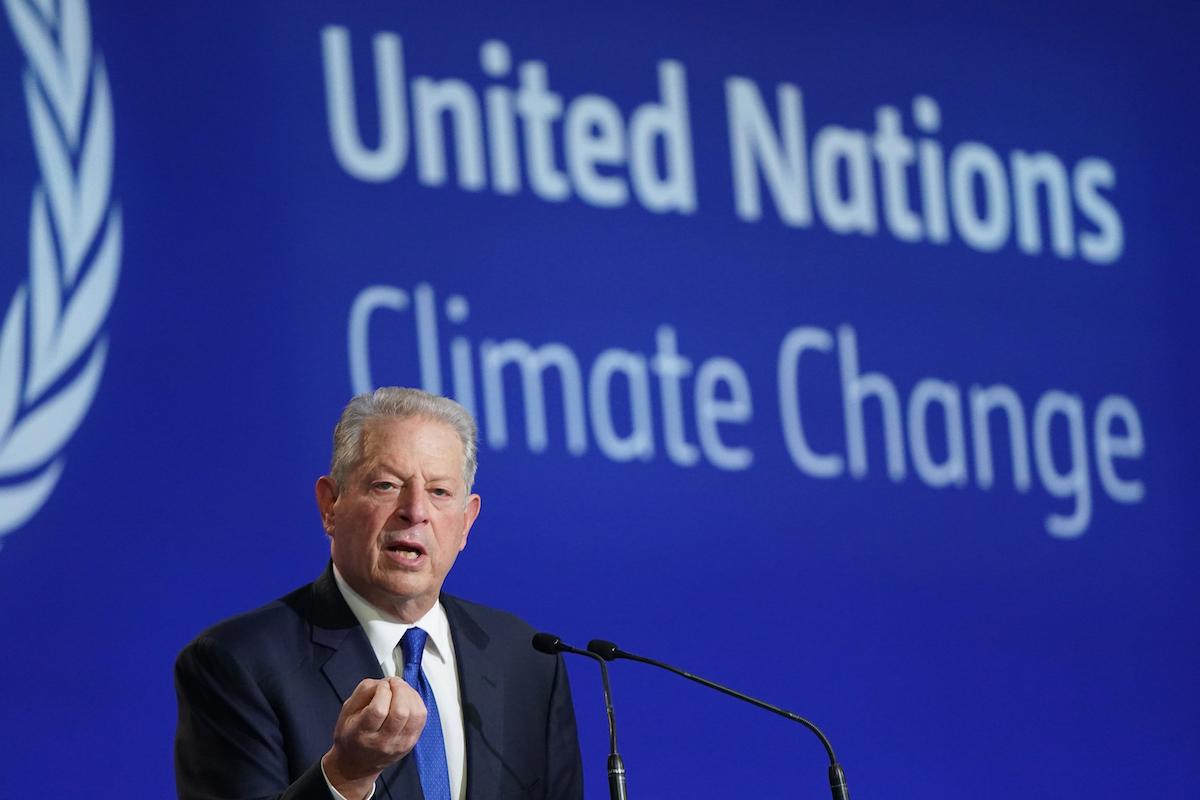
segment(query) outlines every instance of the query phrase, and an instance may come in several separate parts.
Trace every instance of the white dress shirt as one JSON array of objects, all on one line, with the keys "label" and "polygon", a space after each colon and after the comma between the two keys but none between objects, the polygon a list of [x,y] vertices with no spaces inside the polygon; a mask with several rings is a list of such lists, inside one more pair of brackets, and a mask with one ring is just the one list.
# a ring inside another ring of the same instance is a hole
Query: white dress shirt
[{"label": "white dress shirt", "polygon": [[[451,800],[466,800],[464,727],[456,661],[447,616],[440,601],[415,624],[405,623],[374,607],[347,584],[335,567],[334,572],[335,581],[346,602],[366,634],[384,675],[403,678],[403,660],[399,646],[400,640],[410,627],[420,627],[428,634],[422,658],[422,666],[438,707],[449,772]],[[328,783],[327,775],[326,782],[334,800],[347,800]],[[367,800],[375,794],[373,789]]]}]

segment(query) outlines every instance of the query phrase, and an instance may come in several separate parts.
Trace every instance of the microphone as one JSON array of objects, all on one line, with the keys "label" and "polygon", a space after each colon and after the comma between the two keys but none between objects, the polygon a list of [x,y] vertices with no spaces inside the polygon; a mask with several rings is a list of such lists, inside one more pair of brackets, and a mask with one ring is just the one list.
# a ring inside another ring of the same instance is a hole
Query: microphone
[{"label": "microphone", "polygon": [[831,744],[827,738],[814,723],[796,714],[662,662],[623,651],[613,643],[605,640],[591,640],[588,645],[588,651],[606,661],[621,659],[631,660],[657,667],[766,710],[798,723],[809,729],[819,738],[827,753],[830,763],[828,774],[833,800],[850,800],[844,772],[838,763]]},{"label": "microphone", "polygon": [[532,637],[532,646],[540,652],[552,655],[567,653],[584,656],[596,660],[600,665],[602,681],[610,738],[610,753],[607,760],[607,770],[611,800],[627,800],[626,774],[624,765],[618,751],[615,719],[607,663],[605,659],[592,652],[567,645],[556,635],[540,631]]}]

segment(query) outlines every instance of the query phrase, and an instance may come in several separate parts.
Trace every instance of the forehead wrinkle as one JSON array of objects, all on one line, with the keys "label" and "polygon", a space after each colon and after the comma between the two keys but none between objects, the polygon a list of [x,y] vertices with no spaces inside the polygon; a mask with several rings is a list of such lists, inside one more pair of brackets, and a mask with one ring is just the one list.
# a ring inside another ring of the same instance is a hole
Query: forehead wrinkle
[{"label": "forehead wrinkle", "polygon": [[[359,460],[353,471],[360,474],[371,470],[386,469],[401,477],[408,477],[395,463],[388,461],[392,451],[388,444],[395,440],[386,433],[387,427],[415,421],[449,434],[448,440],[453,443],[449,451],[426,451],[420,442],[426,441],[428,436],[427,429],[418,428],[407,441],[407,445],[400,455],[402,461],[412,464],[414,471],[429,480],[439,480],[465,483],[463,445],[453,428],[440,420],[419,415],[409,417],[383,418],[368,421],[362,428],[359,443]],[[426,470],[444,470],[444,472],[431,473]],[[449,463],[438,464],[443,460]]]},{"label": "forehead wrinkle", "polygon": [[419,463],[414,465],[409,469],[403,469],[385,455],[375,454],[367,454],[361,461],[356,470],[358,474],[368,475],[379,472],[384,472],[394,475],[407,481],[414,475],[419,475],[427,482],[450,482],[454,483],[462,481],[461,471],[451,465],[444,467],[434,464],[427,465]]}]

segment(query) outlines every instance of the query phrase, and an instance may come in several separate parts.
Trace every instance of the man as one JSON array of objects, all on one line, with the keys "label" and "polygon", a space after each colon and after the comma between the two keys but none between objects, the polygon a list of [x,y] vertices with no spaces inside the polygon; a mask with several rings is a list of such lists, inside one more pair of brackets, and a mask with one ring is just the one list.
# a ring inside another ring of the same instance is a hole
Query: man
[{"label": "man", "polygon": [[476,464],[476,428],[469,414],[455,402],[414,389],[384,388],[351,399],[335,429],[331,470],[316,482],[317,503],[331,546],[331,564],[319,579],[262,608],[225,621],[204,632],[181,653],[175,667],[179,714],[175,751],[177,787],[181,800],[252,798],[481,800],[485,798],[582,798],[582,773],[572,704],[563,663],[531,649],[532,629],[511,615],[441,594],[442,583],[466,541],[480,508],[480,496],[471,493]]}]

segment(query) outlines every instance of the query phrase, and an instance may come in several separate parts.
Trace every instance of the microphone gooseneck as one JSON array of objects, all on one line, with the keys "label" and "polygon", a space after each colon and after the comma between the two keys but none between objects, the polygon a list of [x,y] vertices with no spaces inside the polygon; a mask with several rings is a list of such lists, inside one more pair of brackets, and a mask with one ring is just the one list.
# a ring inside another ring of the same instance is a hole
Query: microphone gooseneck
[{"label": "microphone gooseneck", "polygon": [[825,749],[830,763],[828,774],[833,800],[850,800],[844,772],[838,763],[832,746],[828,739],[814,723],[794,713],[678,668],[656,660],[626,652],[610,641],[596,639],[590,641],[587,648],[589,652],[605,661],[620,659],[630,660],[654,666],[776,714],[806,727],[818,737]]},{"label": "microphone gooseneck", "polygon": [[607,769],[611,800],[627,800],[626,774],[624,764],[618,750],[615,718],[610,681],[606,659],[588,650],[576,648],[566,644],[556,635],[545,632],[538,632],[532,638],[532,647],[540,652],[553,655],[564,653],[588,657],[598,662],[600,666],[603,690],[610,737],[610,753],[607,760]]}]

